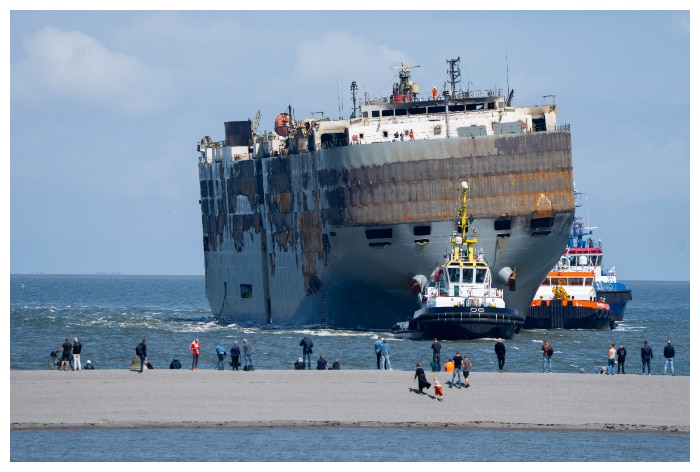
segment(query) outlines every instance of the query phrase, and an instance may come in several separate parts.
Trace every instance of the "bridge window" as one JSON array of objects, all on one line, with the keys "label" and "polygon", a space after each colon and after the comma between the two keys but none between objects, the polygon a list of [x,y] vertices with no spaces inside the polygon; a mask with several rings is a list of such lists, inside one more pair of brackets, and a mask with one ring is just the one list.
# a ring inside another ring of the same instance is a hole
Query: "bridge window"
[{"label": "bridge window", "polygon": [[388,239],[392,238],[393,234],[393,230],[390,228],[384,228],[382,229],[371,229],[365,230],[366,238],[367,240],[376,239]]}]

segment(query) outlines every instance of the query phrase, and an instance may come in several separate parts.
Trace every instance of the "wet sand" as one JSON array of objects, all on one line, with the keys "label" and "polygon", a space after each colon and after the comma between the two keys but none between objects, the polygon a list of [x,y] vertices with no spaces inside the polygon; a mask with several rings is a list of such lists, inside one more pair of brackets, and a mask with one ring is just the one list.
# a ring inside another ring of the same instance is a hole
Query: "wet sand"
[{"label": "wet sand", "polygon": [[48,371],[11,371],[10,429],[156,427],[317,426],[369,426],[487,428],[642,431],[690,433],[690,376],[663,376],[576,374],[552,374],[477,372],[470,373],[471,388],[450,388],[448,382],[452,374],[425,372],[430,382],[435,375],[443,385],[444,401],[436,402],[432,387],[427,394],[419,394],[413,371],[344,370],[338,371],[280,371],[150,370],[140,373],[125,369],[70,372]]}]

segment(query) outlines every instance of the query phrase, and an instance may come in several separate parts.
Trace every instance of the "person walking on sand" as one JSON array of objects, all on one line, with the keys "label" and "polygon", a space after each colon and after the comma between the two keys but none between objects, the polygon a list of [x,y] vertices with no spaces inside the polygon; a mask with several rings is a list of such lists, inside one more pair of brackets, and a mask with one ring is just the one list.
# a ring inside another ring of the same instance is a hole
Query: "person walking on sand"
[{"label": "person walking on sand", "polygon": [[232,370],[238,371],[239,369],[238,368],[240,364],[239,360],[241,352],[238,343],[238,341],[234,341],[233,345],[230,350]]},{"label": "person walking on sand", "polygon": [[[461,382],[462,366],[463,358],[458,350],[453,358],[454,367],[453,369],[452,378],[450,384],[450,388],[456,385],[459,388],[461,388]],[[455,385],[455,377],[457,377],[457,382]]]},{"label": "person walking on sand", "polygon": [[246,371],[253,371],[254,369],[252,360],[252,356],[253,348],[252,344],[248,342],[248,340],[244,338],[243,341],[243,354],[245,358],[245,362],[244,369]]},{"label": "person walking on sand", "polygon": [[615,361],[616,351],[614,343],[611,343],[609,346],[608,353],[607,351],[608,359],[607,364],[606,375],[614,375]]},{"label": "person walking on sand", "polygon": [[470,384],[468,378],[470,372],[472,368],[472,364],[469,358],[465,355],[462,362],[462,367],[464,380],[465,388],[469,388]]},{"label": "person walking on sand", "polygon": [[376,356],[377,365],[377,369],[381,369],[381,353],[382,343],[383,339],[380,337],[378,337],[374,344],[374,348]]},{"label": "person walking on sand", "polygon": [[198,338],[195,338],[193,342],[191,343],[190,348],[192,352],[192,371],[197,371],[198,369],[198,362],[200,351],[200,344],[198,340]]},{"label": "person walking on sand", "polygon": [[311,356],[312,352],[313,342],[308,335],[305,335],[299,344],[299,345],[303,347],[303,354],[302,359],[307,363],[308,369],[311,369]]},{"label": "person walking on sand", "polygon": [[553,354],[553,349],[550,343],[545,339],[541,347],[542,352],[543,356],[543,373],[551,373],[551,358]]},{"label": "person walking on sand", "polygon": [[[675,376],[674,366],[673,363],[673,359],[675,355],[675,350],[670,340],[668,340],[663,352],[665,360],[664,369],[664,375],[666,375],[667,369],[670,365],[672,375]],[[75,350],[75,345],[74,348]]]},{"label": "person walking on sand", "polygon": [[624,366],[627,353],[627,352],[623,344],[620,344],[617,350],[617,372],[619,375],[621,371],[624,376],[625,372]]},{"label": "person walking on sand", "polygon": [[433,354],[433,358],[431,363],[431,367],[433,372],[439,372],[441,368],[441,345],[436,337],[434,339],[431,347]]},{"label": "person walking on sand", "polygon": [[641,347],[642,370],[642,375],[644,375],[646,369],[647,375],[650,375],[650,362],[653,357],[652,349],[649,345],[646,339],[642,348]]},{"label": "person walking on sand", "polygon": [[419,393],[423,394],[423,388],[429,389],[431,385],[427,380],[424,370],[417,362],[415,371],[414,380],[418,378],[418,387]]},{"label": "person walking on sand", "polygon": [[60,370],[67,371],[69,370],[70,358],[71,360],[73,347],[70,342],[69,338],[65,338],[65,342],[62,345],[62,354],[61,361]]},{"label": "person walking on sand", "polygon": [[139,372],[141,373],[143,372],[144,366],[147,362],[147,355],[146,338],[143,338],[140,343],[136,346],[135,351],[136,355],[140,358],[140,368]]},{"label": "person walking on sand", "polygon": [[442,401],[443,397],[443,392],[442,385],[441,385],[436,377],[433,377],[434,392],[435,394],[436,401]]},{"label": "person walking on sand", "polygon": [[382,369],[387,370],[392,370],[390,360],[390,356],[391,354],[389,345],[386,341],[386,339],[383,339],[381,347],[381,361]]},{"label": "person walking on sand", "polygon": [[494,350],[497,357],[498,364],[498,368],[499,372],[503,372],[504,363],[505,363],[506,348],[502,341],[502,338],[498,338],[498,340],[494,347]]}]

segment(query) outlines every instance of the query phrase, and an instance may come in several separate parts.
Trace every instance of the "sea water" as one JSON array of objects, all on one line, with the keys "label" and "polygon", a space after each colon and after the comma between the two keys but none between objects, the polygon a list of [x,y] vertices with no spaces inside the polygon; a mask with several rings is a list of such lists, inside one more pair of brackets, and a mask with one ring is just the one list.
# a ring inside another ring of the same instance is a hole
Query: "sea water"
[{"label": "sea water", "polygon": [[[190,358],[189,343],[197,336],[202,346],[199,369],[216,368],[216,345],[228,347],[245,337],[255,345],[255,369],[290,369],[301,354],[300,339],[307,333],[314,342],[314,354],[341,361],[341,369],[377,369],[373,345],[378,336],[389,338],[393,369],[412,371],[417,361],[428,365],[431,358],[430,342],[392,339],[390,331],[339,331],[326,329],[240,326],[216,321],[206,301],[203,276],[31,275],[10,275],[10,369],[47,369],[50,350],[58,350],[65,338],[78,337],[83,344],[82,361],[90,359],[96,369],[127,369],[140,338],[147,338],[149,359],[155,368],[167,368],[173,356],[179,357],[186,369]],[[613,432],[486,430],[479,429],[447,430],[421,428],[248,428],[243,430],[227,428],[11,431],[11,461],[478,461],[690,461],[690,435]],[[606,363],[608,344],[624,344],[628,351],[626,373],[637,376],[641,371],[640,349],[645,339],[653,348],[652,375],[663,375],[663,347],[670,338],[676,350],[675,375],[690,375],[690,282],[624,281],[634,291],[623,320],[614,331],[556,330],[526,330],[506,342],[506,372],[542,372],[540,344],[546,338],[554,345],[553,369],[555,373],[597,372]],[[474,371],[497,371],[493,339],[442,342],[444,360],[458,351],[471,357]],[[47,447],[54,439],[67,435],[81,445],[67,456],[64,449]],[[457,434],[465,452],[449,454]],[[117,443],[128,447],[109,447]]]}]

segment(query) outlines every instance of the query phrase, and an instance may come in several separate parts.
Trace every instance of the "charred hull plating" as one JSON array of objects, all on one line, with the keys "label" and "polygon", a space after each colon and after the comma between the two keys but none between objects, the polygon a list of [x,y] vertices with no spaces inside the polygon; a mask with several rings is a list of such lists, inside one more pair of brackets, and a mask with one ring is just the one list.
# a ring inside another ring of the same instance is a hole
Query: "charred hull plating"
[{"label": "charred hull plating", "polygon": [[476,182],[472,200],[473,226],[496,275],[503,268],[515,268],[517,275],[516,291],[509,291],[505,280],[496,279],[494,286],[504,289],[507,305],[525,314],[540,282],[558,258],[566,243],[574,212],[569,132],[562,131],[520,135],[380,144],[332,149],[286,157],[238,161],[204,161],[199,164],[207,298],[214,313],[230,321],[292,325],[317,324],[342,328],[387,328],[416,306],[408,284],[412,275],[443,262],[454,226],[453,187],[461,178]]}]

